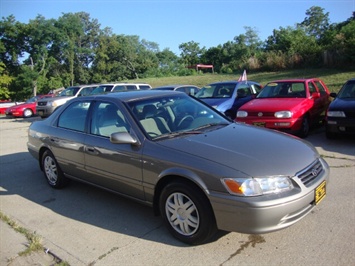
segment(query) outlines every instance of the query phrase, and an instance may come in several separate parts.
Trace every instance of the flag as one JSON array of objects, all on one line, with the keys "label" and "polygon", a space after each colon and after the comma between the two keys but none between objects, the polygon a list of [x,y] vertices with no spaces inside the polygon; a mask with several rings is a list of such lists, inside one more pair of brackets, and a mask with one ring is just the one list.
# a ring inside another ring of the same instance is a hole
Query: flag
[{"label": "flag", "polygon": [[239,77],[238,81],[247,81],[247,77],[246,70],[244,70],[243,74]]}]

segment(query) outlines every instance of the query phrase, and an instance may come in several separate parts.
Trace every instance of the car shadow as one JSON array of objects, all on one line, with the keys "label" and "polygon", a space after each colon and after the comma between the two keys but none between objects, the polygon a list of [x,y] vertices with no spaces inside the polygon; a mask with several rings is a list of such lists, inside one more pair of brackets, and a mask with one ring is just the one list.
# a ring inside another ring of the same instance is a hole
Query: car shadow
[{"label": "car shadow", "polygon": [[332,139],[328,139],[325,134],[325,126],[318,126],[313,128],[309,135],[305,140],[313,144],[319,151],[322,155],[322,150],[326,152],[328,157],[349,156],[355,156],[355,136],[348,135],[340,136],[336,138]]},{"label": "car shadow", "polygon": [[[163,224],[162,217],[154,215],[152,208],[115,194],[77,181],[71,181],[69,185],[62,189],[54,189],[49,186],[43,174],[40,170],[37,161],[27,152],[21,152],[12,154],[0,156],[1,167],[2,169],[0,183],[0,197],[8,195],[17,195],[52,211],[62,216],[114,232],[127,235],[134,237],[178,247],[187,247],[188,245],[181,242],[172,237]],[[215,241],[228,232],[219,232],[210,242]],[[20,163],[22,167],[13,167],[13,165]]]}]

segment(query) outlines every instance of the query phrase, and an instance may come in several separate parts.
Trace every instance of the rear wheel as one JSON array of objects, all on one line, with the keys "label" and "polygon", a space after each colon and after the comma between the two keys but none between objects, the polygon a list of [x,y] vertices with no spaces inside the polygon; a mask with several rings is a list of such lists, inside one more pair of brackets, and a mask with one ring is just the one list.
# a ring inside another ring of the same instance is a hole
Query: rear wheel
[{"label": "rear wheel", "polygon": [[68,182],[68,180],[64,175],[59,166],[52,152],[48,150],[46,151],[45,151],[42,157],[42,167],[45,177],[46,178],[49,185],[54,188],[61,188],[65,186]]},{"label": "rear wheel", "polygon": [[33,115],[33,111],[30,109],[25,109],[23,113],[24,117],[27,118],[31,117]]},{"label": "rear wheel", "polygon": [[215,219],[209,202],[204,194],[199,189],[184,182],[177,182],[177,181],[169,184],[164,188],[160,196],[160,200],[159,204],[161,213],[163,217],[164,221],[170,232],[174,237],[183,242],[189,244],[200,244],[205,242],[216,233],[217,229]]}]

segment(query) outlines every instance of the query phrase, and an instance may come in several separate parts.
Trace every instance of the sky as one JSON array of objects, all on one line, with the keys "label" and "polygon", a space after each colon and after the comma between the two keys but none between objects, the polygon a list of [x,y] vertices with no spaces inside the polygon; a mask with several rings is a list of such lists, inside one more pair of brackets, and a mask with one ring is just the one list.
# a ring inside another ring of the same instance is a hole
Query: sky
[{"label": "sky", "polygon": [[185,43],[193,41],[199,44],[200,48],[209,48],[224,44],[229,41],[233,41],[234,37],[245,33],[245,26],[250,27],[257,32],[261,41],[265,41],[272,34],[273,30],[295,25],[302,22],[306,17],[306,11],[313,6],[318,6],[324,9],[324,13],[329,12],[330,23],[340,23],[350,18],[355,10],[355,0],[213,0],[0,0],[0,15],[1,19],[14,15],[16,20],[23,23],[27,23],[38,15],[42,15],[47,19],[57,19],[65,13],[87,12],[91,19],[97,19],[102,29],[109,27],[114,34],[137,35],[140,39],[157,43],[161,51],[166,48],[180,56],[179,45]]}]

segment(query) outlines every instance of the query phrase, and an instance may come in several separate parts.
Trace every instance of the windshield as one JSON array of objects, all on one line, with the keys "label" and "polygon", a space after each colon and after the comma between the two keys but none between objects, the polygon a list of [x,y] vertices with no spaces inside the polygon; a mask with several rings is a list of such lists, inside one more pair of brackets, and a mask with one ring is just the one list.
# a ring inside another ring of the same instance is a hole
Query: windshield
[{"label": "windshield", "polygon": [[257,98],[305,98],[306,96],[305,86],[303,82],[271,82],[266,85],[261,91],[258,95]]},{"label": "windshield", "polygon": [[205,98],[231,98],[233,94],[236,84],[234,83],[220,83],[216,84],[211,84],[204,87],[199,90],[195,95],[196,98],[204,99]]},{"label": "windshield", "polygon": [[134,101],[129,103],[130,110],[145,132],[151,139],[155,139],[165,137],[176,137],[180,135],[193,134],[201,133],[230,123],[232,123],[211,108],[184,94],[182,95],[157,98],[149,100]]},{"label": "windshield", "polygon": [[25,103],[34,103],[38,101],[38,96],[35,96],[31,98],[26,101]]},{"label": "windshield", "polygon": [[350,80],[343,86],[338,95],[338,98],[344,99],[345,98],[355,98],[355,80]]},{"label": "windshield", "polygon": [[70,87],[66,89],[61,92],[60,92],[58,96],[75,96],[79,89],[79,87]]}]

